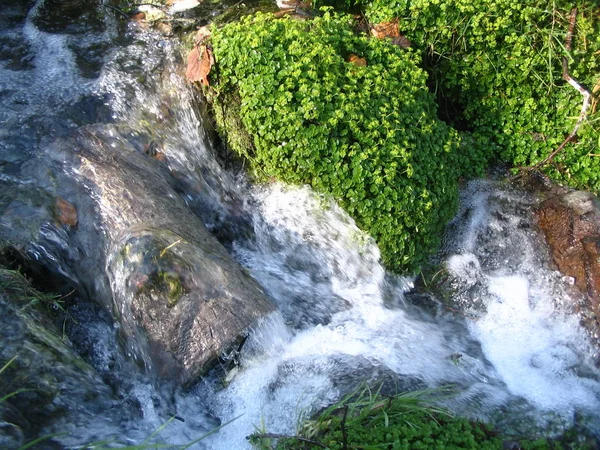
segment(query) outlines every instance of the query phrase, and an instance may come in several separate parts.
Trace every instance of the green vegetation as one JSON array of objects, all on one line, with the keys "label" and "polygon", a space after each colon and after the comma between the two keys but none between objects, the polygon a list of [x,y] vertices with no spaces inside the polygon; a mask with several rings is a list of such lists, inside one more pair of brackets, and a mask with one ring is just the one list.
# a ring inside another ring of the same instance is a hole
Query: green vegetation
[{"label": "green vegetation", "polygon": [[[367,16],[373,24],[399,17],[401,30],[421,53],[430,76],[430,86],[435,90],[449,120],[471,132],[476,152],[488,158],[498,157],[516,167],[529,166],[541,161],[557,148],[572,131],[579,116],[583,99],[582,95],[562,78],[562,56],[568,57],[570,75],[591,91],[600,88],[600,16],[596,2],[585,0],[576,4],[562,0],[551,2],[536,0],[531,1],[489,0],[478,2],[467,0],[374,0],[366,6]],[[552,178],[579,188],[600,190],[600,116],[594,106],[587,111],[587,120],[579,130],[578,139],[557,156],[544,169]],[[573,6],[578,6],[571,51],[567,51],[566,40]]]},{"label": "green vegetation", "polygon": [[465,449],[482,450],[503,449],[505,441],[518,442],[521,449],[538,449],[563,448],[574,448],[581,449],[594,448],[584,443],[568,442],[554,442],[543,438],[536,440],[511,438],[501,435],[482,422],[454,417],[449,413],[431,403],[441,392],[434,390],[425,390],[386,397],[377,392],[373,393],[368,387],[358,393],[354,393],[321,412],[317,417],[304,423],[297,436],[287,436],[258,432],[249,437],[255,448],[284,450],[325,448],[331,450],[354,449],[378,449],[399,450],[428,449]]},{"label": "green vegetation", "polygon": [[54,294],[44,293],[32,287],[29,281],[22,273],[16,270],[7,269],[0,265],[0,296],[9,296],[18,299],[21,308],[37,308],[41,307],[49,311],[63,310],[64,297]]},{"label": "green vegetation", "polygon": [[[217,64],[209,96],[218,99],[215,111],[218,126],[235,152],[249,159],[259,180],[276,179],[295,184],[307,184],[336,198],[362,229],[377,239],[386,267],[400,272],[414,272],[436,246],[445,223],[455,213],[458,179],[481,175],[490,163],[500,161],[517,168],[544,162],[543,168],[552,178],[579,188],[600,189],[600,123],[594,99],[575,140],[549,161],[545,160],[573,130],[581,113],[582,95],[562,78],[562,57],[568,58],[570,74],[589,90],[600,89],[600,16],[590,0],[579,6],[571,52],[565,48],[572,6],[567,2],[488,0],[484,2],[437,0],[346,0],[317,3],[338,5],[341,9],[362,5],[371,24],[399,17],[401,31],[413,44],[412,50],[402,50],[386,40],[377,40],[356,31],[353,17],[333,14],[329,9],[313,20],[301,21],[259,14],[213,30],[212,43]],[[350,63],[353,56],[364,59],[367,65]],[[437,119],[438,115],[455,128]]]},{"label": "green vegetation", "polygon": [[[358,35],[353,31],[351,18],[327,13],[310,21],[278,20],[267,14],[258,14],[214,30],[212,42],[218,67],[218,75],[213,94],[221,97],[216,109],[219,128],[225,132],[233,149],[250,160],[255,173],[261,180],[275,178],[292,184],[309,184],[319,191],[332,195],[356,221],[359,226],[377,239],[385,265],[397,271],[414,271],[437,245],[445,224],[456,213],[458,177],[474,174],[481,164],[464,164],[473,158],[459,144],[458,133],[437,118],[434,97],[426,88],[427,75],[419,66],[418,55],[385,42]],[[366,59],[366,67],[348,62],[352,55]],[[248,136],[253,148],[247,148]]]}]

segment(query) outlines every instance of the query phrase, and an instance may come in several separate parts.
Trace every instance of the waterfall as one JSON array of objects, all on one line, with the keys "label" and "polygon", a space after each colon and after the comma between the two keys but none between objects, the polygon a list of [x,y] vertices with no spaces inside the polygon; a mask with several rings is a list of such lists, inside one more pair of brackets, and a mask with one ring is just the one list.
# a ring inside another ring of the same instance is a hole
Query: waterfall
[{"label": "waterfall", "polygon": [[[42,30],[36,21],[44,1],[39,0],[29,10],[13,1],[2,14],[1,43],[23,42],[23,58],[17,65],[5,55],[0,62],[0,118],[0,181],[24,188],[31,185],[49,189],[56,182],[44,172],[64,156],[39,156],[53,151],[50,143],[89,123],[109,123],[141,152],[165,159],[156,171],[173,190],[167,194],[182,201],[212,231],[276,304],[276,309],[252,329],[244,345],[190,388],[159,387],[140,369],[122,362],[130,359],[128,349],[122,345],[119,326],[91,308],[77,316],[91,322],[70,335],[76,349],[86,349],[88,361],[116,393],[111,423],[85,430],[59,421],[51,431],[64,426],[70,436],[54,438],[67,447],[109,438],[121,443],[138,443],[176,415],[153,439],[170,444],[186,444],[222,425],[220,430],[196,444],[197,448],[226,449],[251,448],[246,438],[257,429],[292,435],[300,422],[364,383],[383,385],[388,392],[453,385],[456,394],[442,403],[455,413],[489,421],[503,430],[518,434],[560,433],[583,419],[589,431],[600,431],[600,372],[594,365],[595,352],[569,306],[574,301],[569,282],[550,266],[550,258],[532,222],[532,195],[492,180],[477,180],[462,186],[460,207],[436,259],[444,283],[439,289],[419,290],[416,279],[398,276],[384,270],[377,246],[332,199],[308,188],[278,184],[254,185],[242,174],[222,168],[194,105],[198,101],[181,76],[177,39],[134,25],[119,31],[114,11],[104,8],[104,28],[85,31],[87,43],[74,34]],[[118,274],[103,274],[109,265],[101,261],[89,266],[98,271],[98,280],[88,280],[99,296],[109,284],[103,277],[119,281]],[[73,249],[58,250],[40,244],[37,258],[53,267],[62,267],[60,257]],[[85,54],[104,48],[98,71],[91,75],[77,58],[78,49]],[[101,248],[108,230],[98,230],[98,242],[83,242]],[[66,277],[76,278],[86,271],[64,271]],[[63,166],[70,175],[86,169]],[[92,201],[97,193],[91,185],[87,191]],[[112,192],[115,198],[128,193]]]}]

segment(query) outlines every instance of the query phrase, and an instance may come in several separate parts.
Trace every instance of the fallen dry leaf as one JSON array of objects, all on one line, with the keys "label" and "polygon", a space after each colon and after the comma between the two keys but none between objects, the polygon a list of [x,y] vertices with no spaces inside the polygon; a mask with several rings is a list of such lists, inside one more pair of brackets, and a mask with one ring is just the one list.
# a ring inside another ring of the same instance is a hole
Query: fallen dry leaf
[{"label": "fallen dry leaf", "polygon": [[354,54],[351,54],[348,58],[348,62],[349,62],[359,67],[365,67],[367,66],[367,62],[365,58],[362,58]]},{"label": "fallen dry leaf", "polygon": [[378,39],[382,39],[387,37],[391,37],[391,38],[400,36],[399,27],[399,22],[397,18],[389,22],[383,22],[376,25],[371,29],[371,34]]},{"label": "fallen dry leaf", "polygon": [[144,22],[146,18],[146,16],[144,12],[140,12],[132,16],[132,20],[138,23]]},{"label": "fallen dry leaf", "polygon": [[205,45],[200,45],[193,48],[188,56],[188,61],[186,71],[186,78],[191,82],[199,82],[206,86],[210,86],[208,76],[214,63],[214,57],[211,50]]},{"label": "fallen dry leaf", "polygon": [[400,35],[399,24],[399,19],[395,19],[389,22],[383,22],[376,25],[371,29],[371,34],[376,38],[381,39],[390,38],[392,44],[397,45],[403,48],[407,48],[411,46],[411,42],[404,36]]}]

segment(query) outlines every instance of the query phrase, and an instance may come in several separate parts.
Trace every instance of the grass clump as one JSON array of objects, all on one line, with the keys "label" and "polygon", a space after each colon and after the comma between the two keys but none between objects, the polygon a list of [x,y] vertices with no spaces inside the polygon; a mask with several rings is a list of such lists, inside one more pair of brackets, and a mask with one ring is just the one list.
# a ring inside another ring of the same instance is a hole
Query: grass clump
[{"label": "grass clump", "polygon": [[[487,159],[498,158],[516,167],[530,166],[542,161],[563,142],[573,129],[579,117],[583,96],[563,79],[562,57],[567,57],[570,75],[591,92],[596,90],[596,98],[587,112],[587,119],[578,132],[578,138],[544,167],[546,173],[556,180],[576,187],[600,190],[600,116],[595,103],[600,86],[600,19],[597,2],[585,0],[576,4],[562,0],[552,2],[542,1],[487,0],[476,2],[464,0],[374,0],[365,3],[368,19],[374,23],[399,18],[401,30],[422,54],[425,67],[430,74],[430,86],[437,94],[440,105],[446,105],[445,114],[450,122],[469,131],[472,135],[476,153]],[[566,43],[574,5],[577,9],[571,51]]]},{"label": "grass clump", "polygon": [[[351,17],[326,12],[322,16],[309,21],[278,19],[269,14],[258,14],[213,30],[212,42],[219,75],[213,80],[213,94],[221,98],[220,107],[235,107],[239,122],[231,121],[232,115],[220,111],[217,115],[218,125],[230,138],[229,143],[236,152],[248,158],[257,177],[264,180],[273,178],[294,184],[309,184],[318,191],[332,195],[356,221],[358,226],[376,239],[387,267],[400,272],[414,272],[437,245],[443,228],[456,211],[458,178],[481,168],[460,144],[458,133],[437,118],[434,97],[426,88],[427,75],[419,66],[419,54],[353,32]],[[360,65],[350,62],[356,56],[367,64]],[[225,103],[226,98],[236,98],[237,102]],[[252,148],[246,147],[249,136]]]},{"label": "grass clump", "polygon": [[[452,449],[493,450],[506,448],[505,441],[522,449],[546,449],[555,448],[552,442],[544,438],[536,440],[507,438],[494,431],[486,423],[455,417],[443,409],[433,405],[432,400],[441,393],[437,390],[427,390],[405,393],[390,397],[382,396],[379,391],[373,393],[368,387],[350,395],[321,412],[318,416],[304,423],[297,436],[285,436],[267,433],[256,433],[249,437],[255,448],[284,450],[313,449],[325,448],[331,450],[364,449],[408,450],[419,449]],[[589,448],[576,445],[568,448]]]}]

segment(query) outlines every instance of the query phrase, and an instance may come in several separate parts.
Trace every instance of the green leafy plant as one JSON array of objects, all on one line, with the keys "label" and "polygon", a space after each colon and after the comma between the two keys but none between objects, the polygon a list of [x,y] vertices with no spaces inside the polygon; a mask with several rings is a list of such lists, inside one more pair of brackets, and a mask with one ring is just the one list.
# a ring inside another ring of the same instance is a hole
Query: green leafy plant
[{"label": "green leafy plant", "polygon": [[[542,161],[558,147],[572,130],[579,117],[582,103],[582,95],[563,80],[562,57],[567,58],[571,75],[590,90],[600,88],[600,19],[596,2],[585,0],[576,5],[563,0],[548,2],[540,0],[522,2],[507,0],[488,0],[477,2],[466,0],[373,0],[367,9],[367,16],[372,23],[399,18],[401,30],[421,53],[425,65],[431,77],[430,86],[437,93],[440,104],[446,106],[447,120],[471,133],[471,144],[483,160],[498,158],[516,167],[529,166]],[[576,140],[544,166],[545,171],[556,180],[575,186],[596,190],[600,189],[600,159],[597,155],[600,135],[600,118],[596,108],[591,108]],[[578,7],[571,51],[567,50],[566,41],[573,5]]]},{"label": "green leafy plant", "polygon": [[[256,176],[261,180],[277,179],[294,184],[309,184],[319,191],[332,195],[356,221],[359,227],[374,237],[379,245],[384,263],[392,270],[414,272],[436,246],[443,228],[456,210],[458,178],[481,171],[483,167],[470,157],[470,148],[462,146],[457,132],[437,118],[434,97],[426,88],[427,75],[419,66],[419,54],[353,32],[351,16],[333,14],[326,10],[322,16],[309,21],[278,19],[268,14],[257,14],[220,28],[213,28],[212,43],[218,69],[210,95],[217,98],[216,115],[218,125],[235,151],[250,160]],[[367,65],[356,65],[351,62],[353,55],[364,59]]]}]

